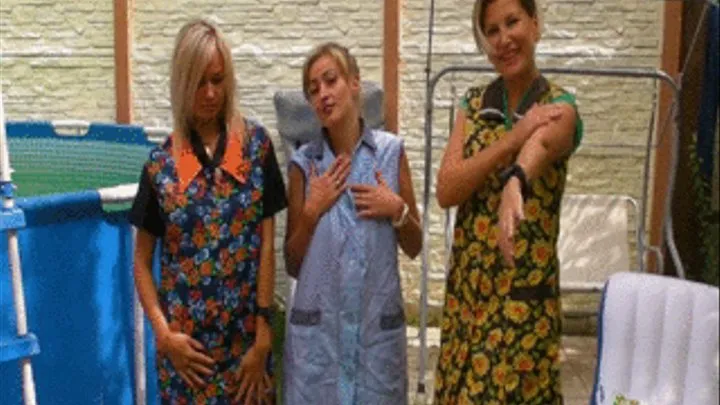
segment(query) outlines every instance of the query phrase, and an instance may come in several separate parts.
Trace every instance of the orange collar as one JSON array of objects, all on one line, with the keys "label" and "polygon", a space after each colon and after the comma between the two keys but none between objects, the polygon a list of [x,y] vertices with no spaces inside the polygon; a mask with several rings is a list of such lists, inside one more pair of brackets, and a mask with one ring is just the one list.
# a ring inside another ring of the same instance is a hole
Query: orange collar
[{"label": "orange collar", "polygon": [[[227,137],[227,146],[221,163],[219,167],[236,179],[241,184],[245,183],[249,172],[250,167],[249,162],[243,159],[243,146],[238,132],[230,132]],[[194,153],[191,145],[188,140],[183,140],[179,152],[179,156],[175,156],[176,168],[178,179],[179,192],[184,192],[195,177],[202,170],[202,164]],[[174,142],[176,138],[174,132],[171,136]]]}]

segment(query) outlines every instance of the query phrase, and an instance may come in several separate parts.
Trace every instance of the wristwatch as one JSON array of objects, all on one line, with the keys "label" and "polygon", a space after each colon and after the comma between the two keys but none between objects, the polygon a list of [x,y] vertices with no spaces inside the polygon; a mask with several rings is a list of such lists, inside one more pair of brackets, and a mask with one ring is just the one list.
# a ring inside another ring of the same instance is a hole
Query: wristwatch
[{"label": "wristwatch", "polygon": [[520,183],[521,193],[524,202],[526,201],[530,193],[530,188],[527,180],[527,176],[521,166],[516,163],[510,166],[502,172],[499,176],[500,181],[503,186],[513,177],[517,177]]},{"label": "wristwatch", "polygon": [[267,324],[271,326],[272,326],[273,323],[274,311],[272,308],[268,307],[264,307],[258,306],[255,313],[256,317],[260,317],[264,318]]}]

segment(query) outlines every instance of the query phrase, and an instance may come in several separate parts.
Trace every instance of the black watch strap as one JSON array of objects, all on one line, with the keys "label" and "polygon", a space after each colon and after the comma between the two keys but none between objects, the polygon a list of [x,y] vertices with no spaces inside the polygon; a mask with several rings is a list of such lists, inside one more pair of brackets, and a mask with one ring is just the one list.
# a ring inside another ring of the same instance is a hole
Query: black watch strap
[{"label": "black watch strap", "polygon": [[261,317],[264,318],[269,325],[272,325],[274,316],[274,311],[272,308],[268,307],[264,307],[258,306],[255,313],[257,317]]},{"label": "black watch strap", "polygon": [[529,185],[527,180],[527,176],[521,166],[515,163],[510,166],[501,172],[499,178],[503,187],[512,177],[516,177],[519,179],[521,186],[521,193],[524,201],[526,201],[530,193]]}]

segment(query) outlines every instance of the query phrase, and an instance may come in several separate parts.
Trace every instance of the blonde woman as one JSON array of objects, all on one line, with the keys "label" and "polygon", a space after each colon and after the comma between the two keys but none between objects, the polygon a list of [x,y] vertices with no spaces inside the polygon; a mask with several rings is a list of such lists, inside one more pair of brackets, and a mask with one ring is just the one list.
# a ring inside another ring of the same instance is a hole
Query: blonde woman
[{"label": "blonde woman", "polygon": [[[135,252],[135,283],[141,302],[150,321],[157,341],[159,386],[162,404],[257,404],[272,403],[272,382],[270,377],[271,317],[274,277],[273,215],[287,206],[284,187],[271,141],[264,128],[240,117],[235,105],[235,76],[230,49],[217,27],[200,19],[186,24],[177,36],[171,67],[171,98],[175,130],[165,144],[153,150],[143,169],[138,193],[131,212],[131,222],[138,228]],[[161,249],[161,274],[159,286],[154,285],[150,269],[157,240]]]},{"label": "blonde woman", "polygon": [[286,247],[287,269],[298,280],[286,336],[284,362],[284,398],[287,405],[321,404],[326,405],[399,405],[407,402],[407,374],[404,309],[398,269],[398,245],[409,257],[415,257],[421,249],[421,231],[408,162],[401,139],[391,134],[366,127],[360,115],[360,73],[354,57],[342,46],[329,42],[316,48],[307,59],[303,71],[303,90],[323,126],[323,136],[299,149],[293,157],[289,173],[289,203]]}]

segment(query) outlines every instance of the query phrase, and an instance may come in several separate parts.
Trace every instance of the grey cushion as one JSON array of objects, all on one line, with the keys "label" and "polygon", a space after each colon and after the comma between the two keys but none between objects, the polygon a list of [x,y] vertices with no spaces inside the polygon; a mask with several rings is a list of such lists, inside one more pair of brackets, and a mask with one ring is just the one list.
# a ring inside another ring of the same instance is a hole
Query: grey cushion
[{"label": "grey cushion", "polygon": [[[321,125],[312,108],[305,98],[301,90],[279,91],[274,94],[274,103],[277,121],[277,128],[285,148],[286,153],[290,153],[303,144],[321,135]],[[374,129],[382,128],[384,124],[383,109],[383,92],[379,85],[373,82],[362,81],[363,115],[366,125]]]}]

